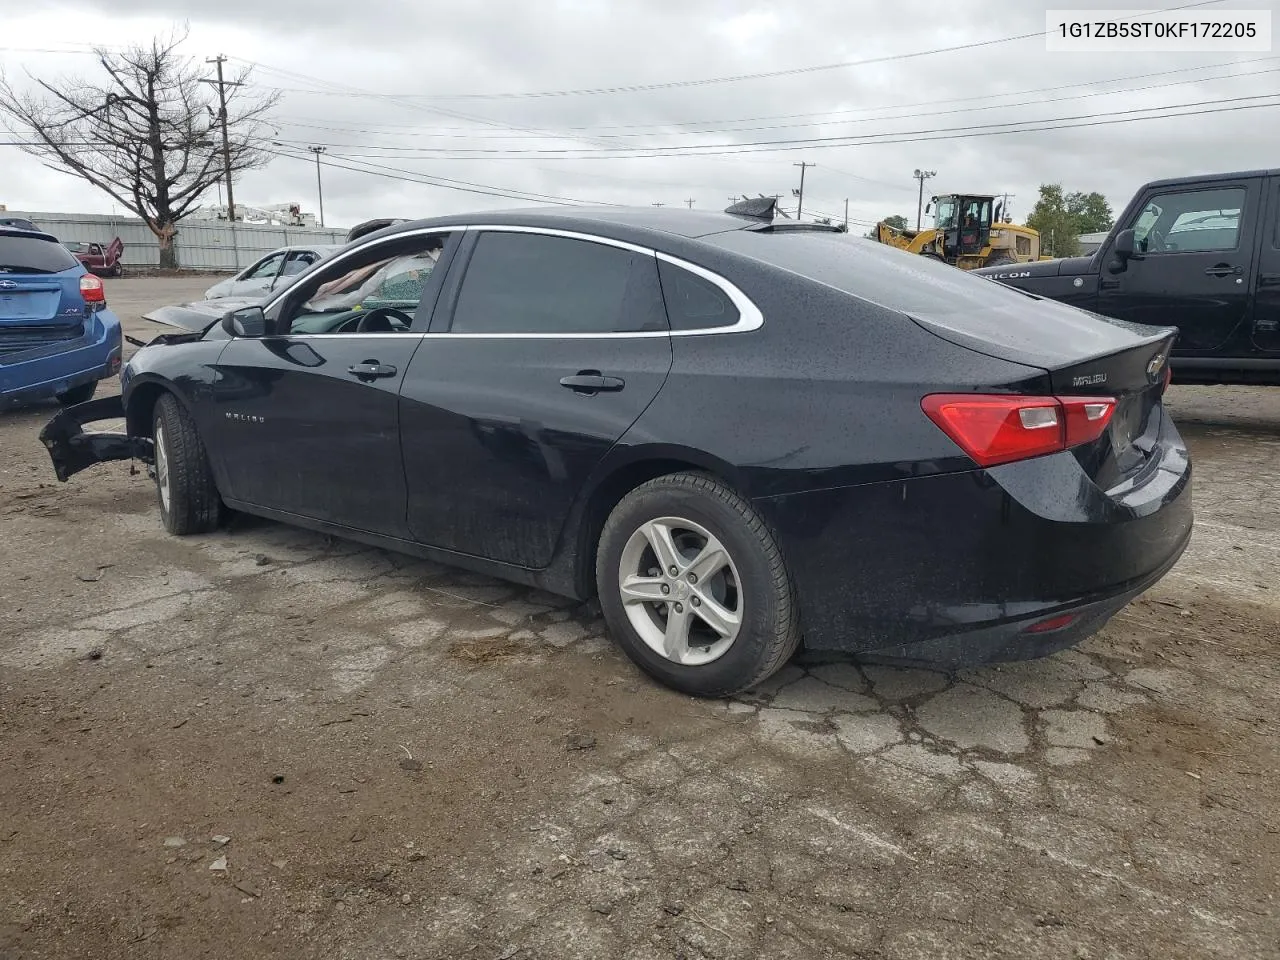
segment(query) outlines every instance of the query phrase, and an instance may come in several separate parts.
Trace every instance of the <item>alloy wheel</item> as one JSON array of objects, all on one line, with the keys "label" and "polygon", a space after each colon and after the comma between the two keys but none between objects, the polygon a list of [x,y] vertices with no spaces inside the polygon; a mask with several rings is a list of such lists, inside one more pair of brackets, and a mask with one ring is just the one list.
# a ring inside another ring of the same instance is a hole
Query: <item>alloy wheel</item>
[{"label": "alloy wheel", "polygon": [[155,426],[154,444],[156,479],[162,506],[166,513],[170,508],[171,495],[170,486],[170,478],[167,451],[167,445],[163,425],[158,421]]},{"label": "alloy wheel", "polygon": [[706,665],[724,655],[734,643],[742,627],[744,598],[737,568],[727,548],[707,528],[684,518],[662,517],[645,522],[631,534],[621,554],[618,573],[618,587],[625,612],[633,628],[647,646],[669,661],[688,666]]}]

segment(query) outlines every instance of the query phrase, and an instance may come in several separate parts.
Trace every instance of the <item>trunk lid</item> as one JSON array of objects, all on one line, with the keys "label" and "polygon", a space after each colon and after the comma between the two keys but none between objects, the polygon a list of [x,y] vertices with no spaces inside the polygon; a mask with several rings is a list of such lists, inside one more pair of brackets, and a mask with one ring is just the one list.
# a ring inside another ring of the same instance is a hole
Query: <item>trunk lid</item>
[{"label": "trunk lid", "polygon": [[990,356],[1041,368],[1048,373],[1053,394],[1060,396],[1095,396],[1115,398],[1115,408],[1105,433],[1096,441],[1071,450],[1094,483],[1104,491],[1138,482],[1158,450],[1160,417],[1151,415],[1162,403],[1169,354],[1178,330],[1135,325],[1010,290],[1022,303],[1000,296],[984,310],[928,316],[912,315],[914,320],[940,337]]}]

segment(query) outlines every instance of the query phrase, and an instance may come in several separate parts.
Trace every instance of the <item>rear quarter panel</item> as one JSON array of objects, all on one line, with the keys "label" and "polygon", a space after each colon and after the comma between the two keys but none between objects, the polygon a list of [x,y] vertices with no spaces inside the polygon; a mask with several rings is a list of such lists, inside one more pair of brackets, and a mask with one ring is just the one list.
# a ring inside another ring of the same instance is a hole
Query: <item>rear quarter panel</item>
[{"label": "rear quarter panel", "polygon": [[633,457],[645,449],[688,449],[730,467],[743,494],[754,498],[971,468],[972,464],[921,411],[920,398],[930,391],[1006,384],[1033,391],[1047,386],[1045,371],[990,358],[941,340],[903,315],[757,262],[744,264],[739,257],[703,255],[697,262],[731,279],[755,302],[765,316],[763,327],[752,332],[673,337],[673,369],[663,390],[623,439],[618,454]]}]

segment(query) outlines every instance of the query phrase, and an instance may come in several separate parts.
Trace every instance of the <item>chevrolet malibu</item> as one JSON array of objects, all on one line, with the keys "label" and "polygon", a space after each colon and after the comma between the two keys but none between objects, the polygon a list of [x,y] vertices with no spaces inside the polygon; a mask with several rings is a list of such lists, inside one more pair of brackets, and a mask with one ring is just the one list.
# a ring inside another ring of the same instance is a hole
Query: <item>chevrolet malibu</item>
[{"label": "chevrolet malibu", "polygon": [[[232,509],[398,550],[600,604],[613,638],[652,677],[688,694],[719,697],[759,684],[801,645],[889,661],[957,666],[1041,656],[1084,639],[1169,570],[1187,545],[1192,525],[1189,455],[1162,402],[1174,329],[1138,327],[1051,302],[828,228],[775,220],[770,203],[743,202],[722,213],[613,208],[489,213],[401,223],[376,231],[309,269],[284,291],[190,332],[169,333],[136,353],[121,373],[123,394],[63,410],[41,433],[60,480],[103,460],[136,458],[151,465],[164,527],[179,535],[212,531]],[[124,417],[126,433],[84,432],[87,422]]]}]

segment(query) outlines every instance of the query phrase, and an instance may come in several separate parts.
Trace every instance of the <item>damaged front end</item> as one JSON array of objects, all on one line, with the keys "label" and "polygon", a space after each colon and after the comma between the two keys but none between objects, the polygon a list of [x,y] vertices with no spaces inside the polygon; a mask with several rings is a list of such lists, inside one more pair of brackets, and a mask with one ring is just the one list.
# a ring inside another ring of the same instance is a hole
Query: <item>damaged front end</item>
[{"label": "damaged front end", "polygon": [[97,463],[120,460],[140,460],[148,464],[154,463],[154,442],[148,437],[131,436],[126,433],[84,432],[84,425],[98,421],[121,419],[125,417],[123,398],[117,395],[98,399],[65,408],[46,424],[38,436],[48,451],[58,479],[64,482],[73,475]]}]

